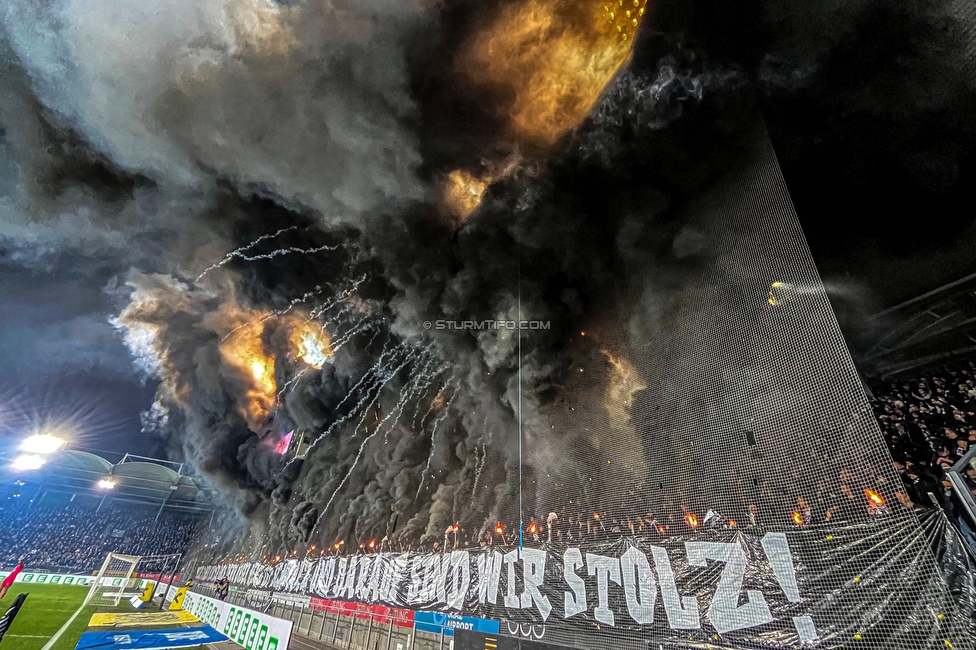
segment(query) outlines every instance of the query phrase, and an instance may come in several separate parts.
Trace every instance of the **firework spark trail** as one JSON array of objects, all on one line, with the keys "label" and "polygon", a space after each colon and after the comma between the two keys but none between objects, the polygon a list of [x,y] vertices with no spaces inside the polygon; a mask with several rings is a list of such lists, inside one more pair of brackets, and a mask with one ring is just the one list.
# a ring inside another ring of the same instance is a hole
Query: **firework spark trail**
[{"label": "firework spark trail", "polygon": [[[426,354],[427,360],[423,367],[416,372],[417,380],[413,391],[417,396],[417,403],[427,393],[428,389],[437,377],[451,366],[445,363],[433,370],[429,369],[437,359],[432,355],[427,354],[431,346],[430,344],[421,353]],[[384,445],[388,440],[388,436],[393,427],[390,428],[384,437]]]},{"label": "firework spark trail", "polygon": [[279,311],[274,311],[275,315],[280,316],[284,315],[291,311],[292,308],[298,304],[306,302],[307,300],[320,294],[324,289],[320,286],[316,286],[313,291],[307,292],[300,297],[291,299],[288,307]]},{"label": "firework spark trail", "polygon": [[[419,398],[425,386],[429,385],[429,381],[423,384],[422,373],[415,373],[401,392],[400,398],[395,406],[379,424],[378,429],[374,432],[374,436],[379,430],[392,416],[396,415],[384,436],[384,444],[388,439],[388,435],[398,421],[400,416],[403,412],[409,399],[413,398],[415,395]],[[412,356],[419,356],[425,353],[427,350],[418,351]]]},{"label": "firework spark trail", "polygon": [[420,408],[417,409],[413,423],[413,428],[422,430],[424,422],[426,422],[429,415],[434,409],[438,399],[441,397],[449,386],[449,383],[445,383],[438,391],[431,401],[427,410],[424,414],[422,418],[420,418]]},{"label": "firework spark trail", "polygon": [[[362,441],[355,459],[347,472],[320,513],[313,530],[317,529],[321,521],[342,488],[353,473],[361,458],[367,445],[382,429],[385,424],[392,417],[396,416],[395,423],[402,412],[408,400],[413,394],[417,380],[417,376],[412,376],[408,383],[401,392],[401,396],[397,404],[376,426],[373,432]],[[386,381],[377,392],[374,402],[378,399],[383,387],[416,357],[424,351],[414,349],[406,355],[399,367],[390,373]],[[368,407],[352,435],[356,435],[368,411]]]},{"label": "firework spark trail", "polygon": [[[246,261],[255,261],[268,259],[291,254],[304,254],[308,255],[328,250],[338,250],[341,246],[324,245],[323,246],[305,249],[298,247],[287,247],[275,250],[269,253],[252,256],[247,256],[242,254],[232,255]],[[221,266],[227,262],[223,262],[217,265]],[[198,280],[203,276],[198,276]]]},{"label": "firework spark trail", "polygon": [[[402,350],[402,346],[395,346],[391,348],[385,348],[377,362],[371,367],[349,391],[336,407],[336,412],[340,409],[359,388],[369,380],[380,376],[384,361],[386,357]],[[376,385],[369,388],[357,404],[345,415],[335,421],[322,433],[311,442],[306,453],[307,456],[320,441],[329,436],[335,428],[353,417],[360,412]],[[291,464],[294,459],[287,464]]]},{"label": "firework spark trail", "polygon": [[[300,297],[291,299],[288,307],[280,310],[274,310],[263,316],[256,322],[246,322],[234,328],[220,340],[221,344],[241,329],[262,324],[275,317],[279,317],[288,314],[296,305],[306,302],[311,298],[319,294],[325,289],[318,285],[313,291],[307,292]],[[346,305],[345,299],[354,293],[360,284],[366,279],[366,274],[353,282],[351,286],[313,309],[309,315],[309,320],[316,320],[320,315],[339,304]]]},{"label": "firework spark trail", "polygon": [[354,338],[358,334],[369,329],[376,329],[375,324],[370,316],[364,316],[358,322],[345,332],[334,337],[330,342],[330,347],[333,354],[341,349]]},{"label": "firework spark trail", "polygon": [[380,328],[376,328],[371,325],[370,324],[370,328],[374,330],[373,336],[370,340],[365,346],[367,349],[372,346],[373,343],[376,339],[382,332]]},{"label": "firework spark trail", "polygon": [[472,497],[475,495],[479,481],[487,459],[487,443],[482,446],[482,455],[480,459],[476,464],[474,481],[472,489]]},{"label": "firework spark trail", "polygon": [[246,322],[234,328],[220,340],[220,343],[224,343],[239,331],[246,328],[255,327],[264,323],[274,317],[274,314],[269,313],[261,318],[256,322]]},{"label": "firework spark trail", "polygon": [[423,469],[415,498],[415,501],[419,499],[420,493],[423,487],[426,474],[428,473],[436,448],[435,435],[436,431],[440,424],[447,416],[454,400],[460,391],[459,387],[455,385],[455,389],[450,398],[445,404],[441,412],[433,422],[431,428],[431,446],[426,465]]},{"label": "firework spark trail", "polygon": [[310,314],[309,318],[316,318],[324,313],[338,304],[346,305],[346,299],[355,293],[361,284],[366,280],[367,276],[364,274],[357,279],[352,281],[351,285],[339,292],[332,298],[321,305],[313,309]]},{"label": "firework spark trail", "polygon": [[247,251],[264,241],[275,238],[284,233],[298,230],[298,226],[290,226],[262,236],[252,242],[229,253],[219,262],[213,264],[196,277],[196,281],[201,280],[205,275],[211,271],[221,267],[236,257],[241,256]]},{"label": "firework spark trail", "polygon": [[296,384],[298,380],[300,380],[309,369],[309,367],[305,367],[293,377],[286,382],[278,393],[276,401],[280,403],[282,397],[288,388]]}]

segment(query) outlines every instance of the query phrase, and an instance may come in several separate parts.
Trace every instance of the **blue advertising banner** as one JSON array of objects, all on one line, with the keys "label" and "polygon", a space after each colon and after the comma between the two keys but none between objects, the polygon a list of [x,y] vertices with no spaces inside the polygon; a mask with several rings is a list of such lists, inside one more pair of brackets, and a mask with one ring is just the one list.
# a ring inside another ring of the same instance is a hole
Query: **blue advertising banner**
[{"label": "blue advertising banner", "polygon": [[422,631],[439,634],[443,633],[447,636],[453,636],[455,629],[465,630],[490,634],[497,634],[500,630],[500,621],[473,617],[454,616],[437,612],[416,612],[414,616],[415,628]]},{"label": "blue advertising banner", "polygon": [[98,631],[82,633],[75,650],[107,650],[144,649],[161,650],[167,648],[183,648],[227,641],[228,637],[209,626],[190,628],[175,628],[160,630]]}]

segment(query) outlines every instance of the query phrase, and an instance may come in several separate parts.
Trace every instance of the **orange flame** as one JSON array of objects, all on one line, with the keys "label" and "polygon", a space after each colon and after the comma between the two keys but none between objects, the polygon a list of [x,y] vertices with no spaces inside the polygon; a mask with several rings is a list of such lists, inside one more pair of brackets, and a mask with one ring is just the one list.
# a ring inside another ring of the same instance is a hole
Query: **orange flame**
[{"label": "orange flame", "polygon": [[370,541],[369,546],[370,549],[374,549],[376,546],[376,540],[374,539]]},{"label": "orange flame", "polygon": [[578,124],[589,112],[603,90],[629,56],[634,32],[645,15],[647,0],[607,0],[603,3],[574,0],[526,0],[506,6],[491,27],[475,38],[463,60],[467,70],[475,78],[487,77],[490,82],[510,89],[514,96],[509,112],[512,129],[522,141],[548,146]]},{"label": "orange flame", "polygon": [[804,521],[802,514],[798,511],[794,511],[791,516],[793,523],[798,526],[803,525]]},{"label": "orange flame", "polygon": [[501,522],[498,522],[495,528],[495,533],[499,535],[503,535],[505,531],[505,529]]},{"label": "orange flame", "polygon": [[468,217],[479,205],[491,179],[480,178],[465,170],[455,170],[449,174],[443,184],[443,202],[450,212],[461,219]]},{"label": "orange flame", "polygon": [[877,507],[883,506],[885,502],[884,498],[876,491],[871,489],[865,489],[864,493],[868,501],[873,505]]},{"label": "orange flame", "polygon": [[533,521],[528,528],[528,532],[533,535],[537,533],[538,527]]},{"label": "orange flame", "polygon": [[685,521],[691,528],[695,528],[699,525],[699,521],[697,516],[692,513],[688,513],[685,517]]},{"label": "orange flame", "polygon": [[239,323],[238,328],[219,344],[219,350],[225,363],[238,370],[243,387],[243,393],[239,407],[249,427],[253,430],[260,428],[270,413],[276,401],[276,384],[274,376],[275,359],[266,351],[262,336],[267,315],[262,313],[240,310],[233,316]]},{"label": "orange flame", "polygon": [[737,525],[737,521],[733,519],[730,519],[729,522],[729,526],[732,527],[736,527]]}]

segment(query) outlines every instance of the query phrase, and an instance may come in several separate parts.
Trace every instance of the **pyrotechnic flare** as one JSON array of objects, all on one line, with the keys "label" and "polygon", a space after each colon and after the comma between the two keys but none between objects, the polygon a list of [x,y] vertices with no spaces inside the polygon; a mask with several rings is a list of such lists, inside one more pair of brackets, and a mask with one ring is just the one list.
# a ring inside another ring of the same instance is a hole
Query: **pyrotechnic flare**
[{"label": "pyrotechnic flare", "polygon": [[866,498],[872,506],[879,507],[884,505],[885,501],[883,497],[876,491],[871,489],[865,489],[864,493]]}]

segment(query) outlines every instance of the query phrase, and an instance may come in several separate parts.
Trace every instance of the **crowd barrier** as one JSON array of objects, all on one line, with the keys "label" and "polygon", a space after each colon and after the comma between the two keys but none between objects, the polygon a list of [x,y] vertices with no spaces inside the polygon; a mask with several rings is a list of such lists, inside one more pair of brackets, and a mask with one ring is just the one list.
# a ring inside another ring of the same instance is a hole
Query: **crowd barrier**
[{"label": "crowd barrier", "polygon": [[227,601],[233,607],[253,607],[275,617],[292,622],[292,633],[323,642],[328,646],[350,650],[450,650],[455,647],[454,630],[464,630],[497,635],[502,627],[499,621],[463,616],[455,616],[437,612],[427,612],[362,603],[342,601],[285,593],[278,594],[265,590],[232,588]]},{"label": "crowd barrier", "polygon": [[232,640],[249,650],[288,650],[293,626],[293,622],[268,613],[219,600],[194,592],[187,592],[182,608],[227,636]]}]

